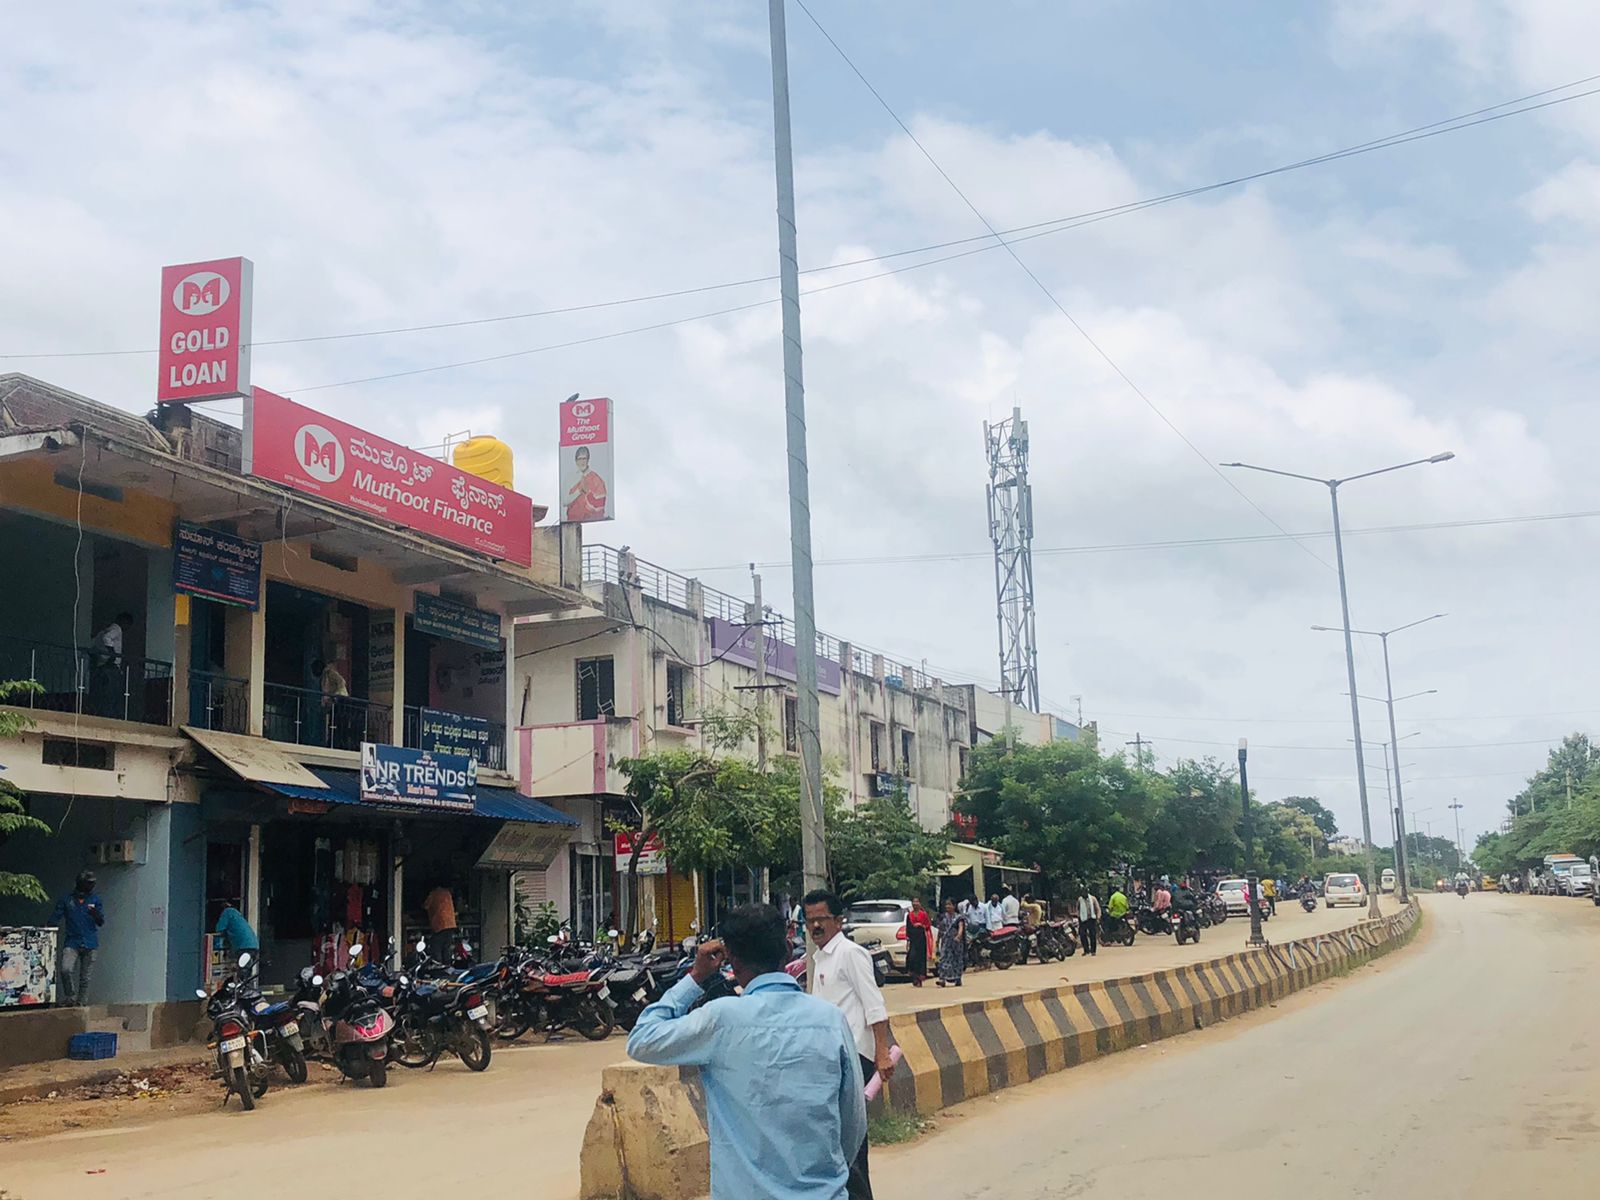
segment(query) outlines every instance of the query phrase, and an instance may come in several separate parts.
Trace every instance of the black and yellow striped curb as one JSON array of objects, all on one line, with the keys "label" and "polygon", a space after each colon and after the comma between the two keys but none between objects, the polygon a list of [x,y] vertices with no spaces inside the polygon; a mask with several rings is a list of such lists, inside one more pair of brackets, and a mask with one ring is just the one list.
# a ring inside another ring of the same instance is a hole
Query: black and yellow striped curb
[{"label": "black and yellow striped curb", "polygon": [[1281,998],[1385,952],[1406,934],[1417,917],[1414,905],[1393,916],[1365,922],[1340,931],[1239,952],[1226,957],[1118,979],[1063,986],[1011,996],[927,1009],[891,1017],[891,1030],[905,1057],[886,1090],[889,1107],[924,1114],[1117,1052],[1228,1019]]},{"label": "black and yellow striped curb", "polygon": [[[1213,1024],[1272,1002],[1387,952],[1404,939],[1420,914],[1415,902],[1397,914],[1337,931],[1144,974],[939,1007],[891,1016],[890,1029],[904,1056],[887,1089],[872,1105],[925,1114],[1108,1055]],[[695,1070],[625,1064],[604,1069],[601,1093],[580,1151],[581,1200],[692,1200],[708,1194],[709,1162],[703,1093]]]}]

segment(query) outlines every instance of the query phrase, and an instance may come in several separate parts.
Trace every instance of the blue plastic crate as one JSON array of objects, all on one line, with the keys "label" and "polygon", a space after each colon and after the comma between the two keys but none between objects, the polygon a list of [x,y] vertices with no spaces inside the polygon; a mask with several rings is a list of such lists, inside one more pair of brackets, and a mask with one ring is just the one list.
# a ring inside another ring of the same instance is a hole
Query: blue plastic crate
[{"label": "blue plastic crate", "polygon": [[97,1060],[113,1058],[117,1052],[117,1034],[109,1032],[87,1032],[73,1035],[69,1041],[68,1058],[76,1060]]}]

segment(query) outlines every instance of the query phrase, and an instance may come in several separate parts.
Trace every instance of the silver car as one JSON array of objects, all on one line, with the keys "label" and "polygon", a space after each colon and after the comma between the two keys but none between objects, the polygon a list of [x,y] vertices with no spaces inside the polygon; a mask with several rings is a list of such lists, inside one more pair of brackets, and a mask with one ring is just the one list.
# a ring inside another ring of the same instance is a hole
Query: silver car
[{"label": "silver car", "polygon": [[851,940],[864,946],[877,941],[887,951],[894,970],[904,972],[906,964],[905,920],[911,908],[910,900],[862,900],[849,905],[844,916],[847,934]]}]

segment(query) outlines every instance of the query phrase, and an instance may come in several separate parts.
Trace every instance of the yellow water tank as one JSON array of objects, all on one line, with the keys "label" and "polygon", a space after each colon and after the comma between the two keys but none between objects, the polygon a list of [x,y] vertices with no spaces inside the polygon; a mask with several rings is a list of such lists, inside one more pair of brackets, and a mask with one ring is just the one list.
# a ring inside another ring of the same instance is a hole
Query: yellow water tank
[{"label": "yellow water tank", "polygon": [[498,439],[490,436],[476,436],[453,447],[452,462],[457,468],[507,488],[513,488],[513,453],[509,445]]}]

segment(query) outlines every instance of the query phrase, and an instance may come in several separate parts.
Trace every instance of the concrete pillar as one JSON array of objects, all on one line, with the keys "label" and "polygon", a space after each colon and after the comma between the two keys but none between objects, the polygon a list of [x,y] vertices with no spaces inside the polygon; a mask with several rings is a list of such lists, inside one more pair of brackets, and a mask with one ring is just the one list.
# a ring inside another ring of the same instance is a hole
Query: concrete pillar
[{"label": "concrete pillar", "polygon": [[249,831],[247,847],[245,910],[244,914],[247,920],[258,932],[262,929],[261,890],[262,837],[260,824],[252,824]]},{"label": "concrete pillar", "polygon": [[700,580],[693,578],[686,580],[686,603],[689,611],[697,617],[704,617],[704,588]]},{"label": "concrete pillar", "polygon": [[191,627],[191,597],[185,593],[177,593],[173,595],[172,686],[172,710],[169,721],[176,726],[190,724],[190,694],[189,679],[192,646]]},{"label": "concrete pillar", "polygon": [[[406,646],[405,627],[406,610],[412,606],[409,593],[403,606],[394,610],[393,633],[393,645],[394,677],[392,692],[392,744],[398,746],[404,745],[404,709],[407,698],[404,691],[404,681],[406,677],[405,650]],[[417,698],[417,704],[425,703],[426,697]]]},{"label": "concrete pillar", "polygon": [[885,663],[883,655],[874,653],[871,660],[873,677],[880,685],[884,683],[886,678]]}]

